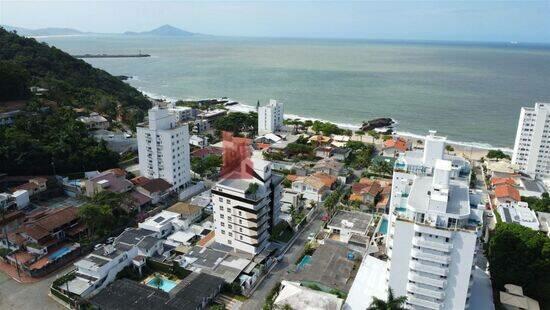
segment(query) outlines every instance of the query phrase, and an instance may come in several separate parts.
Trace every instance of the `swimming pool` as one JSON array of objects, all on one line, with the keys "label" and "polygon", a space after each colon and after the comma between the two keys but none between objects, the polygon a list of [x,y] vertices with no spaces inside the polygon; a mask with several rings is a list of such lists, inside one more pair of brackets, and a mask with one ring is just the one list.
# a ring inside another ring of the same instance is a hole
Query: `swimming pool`
[{"label": "swimming pool", "polygon": [[296,271],[299,271],[305,267],[305,265],[310,263],[311,261],[311,256],[309,255],[305,255],[302,259],[297,266]]},{"label": "swimming pool", "polygon": [[[170,292],[178,283],[169,279],[164,277],[160,277],[162,280],[162,282],[160,286],[160,289],[166,292]],[[155,288],[157,288],[157,286],[155,282],[155,278],[154,277],[145,283],[149,286]]]},{"label": "swimming pool", "polygon": [[381,223],[380,226],[379,231],[380,233],[385,235],[386,233],[387,235],[388,226],[388,222],[386,218],[383,218]]},{"label": "swimming pool", "polygon": [[72,251],[71,248],[66,247],[62,247],[49,255],[48,258],[53,261],[54,261],[71,252]]}]

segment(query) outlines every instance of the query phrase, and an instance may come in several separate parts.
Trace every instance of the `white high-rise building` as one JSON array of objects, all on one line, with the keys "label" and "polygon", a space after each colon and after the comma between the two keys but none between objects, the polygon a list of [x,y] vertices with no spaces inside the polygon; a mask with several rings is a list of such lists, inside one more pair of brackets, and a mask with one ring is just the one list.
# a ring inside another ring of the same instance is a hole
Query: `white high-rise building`
[{"label": "white high-rise building", "polygon": [[269,237],[272,229],[279,221],[283,177],[272,172],[272,163],[256,158],[250,158],[241,163],[240,171],[236,171],[226,176],[215,185],[212,189],[213,212],[215,228],[215,238],[216,242],[232,247],[237,250],[252,254],[259,254],[269,243]]},{"label": "white high-rise building", "polygon": [[390,204],[388,236],[386,242],[388,257],[387,283],[396,296],[407,296],[407,307],[414,309],[468,309],[473,280],[472,271],[474,266],[478,236],[479,214],[470,209],[469,183],[470,167],[468,162],[461,157],[445,155],[443,151],[445,146],[445,138],[436,136],[432,131],[426,138],[425,151],[408,151],[396,160]]},{"label": "white high-rise building", "polygon": [[533,177],[540,178],[546,178],[550,176],[550,103],[536,103],[534,108],[528,107],[522,107],[519,119],[512,160],[513,163],[519,166],[521,172],[528,174]]},{"label": "white high-rise building", "polygon": [[139,166],[141,175],[150,178],[161,178],[167,181],[173,185],[173,189],[180,189],[186,186],[191,180],[190,171],[190,161],[189,138],[188,125],[178,123],[177,116],[165,108],[156,106],[149,110],[148,115],[148,122],[138,125],[137,130],[137,136],[139,159]]},{"label": "white high-rise building", "polygon": [[283,124],[284,108],[284,104],[275,100],[270,99],[269,103],[265,106],[258,107],[258,135],[264,135],[268,133],[272,133],[277,131],[281,128]]}]

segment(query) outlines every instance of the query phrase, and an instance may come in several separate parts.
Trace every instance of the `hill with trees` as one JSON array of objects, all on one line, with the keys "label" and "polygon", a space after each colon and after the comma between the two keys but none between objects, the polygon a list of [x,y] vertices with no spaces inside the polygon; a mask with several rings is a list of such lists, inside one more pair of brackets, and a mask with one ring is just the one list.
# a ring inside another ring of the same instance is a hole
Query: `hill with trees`
[{"label": "hill with trees", "polygon": [[[25,88],[29,85],[42,87],[49,90],[45,95],[47,99],[57,102],[61,106],[66,106],[86,109],[108,115],[112,118],[119,116],[132,127],[138,122],[142,120],[146,110],[150,107],[151,103],[139,91],[103,70],[95,68],[84,61],[75,58],[55,47],[39,42],[34,39],[21,37],[14,32],[9,32],[0,27],[0,73],[0,81],[9,80],[9,76],[18,76],[17,80],[8,85],[10,94],[18,93],[17,89]],[[23,98],[27,94],[19,94],[15,96]],[[17,99],[10,97],[1,99],[0,100]]]}]

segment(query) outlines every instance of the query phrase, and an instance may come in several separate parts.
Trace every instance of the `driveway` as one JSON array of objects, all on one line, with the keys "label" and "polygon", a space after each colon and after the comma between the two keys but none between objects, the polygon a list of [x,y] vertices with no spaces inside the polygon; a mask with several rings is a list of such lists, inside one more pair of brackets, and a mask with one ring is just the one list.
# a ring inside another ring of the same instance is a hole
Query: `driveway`
[{"label": "driveway", "polygon": [[244,302],[241,309],[248,310],[253,310],[262,309],[266,298],[270,292],[284,277],[291,268],[295,266],[295,262],[302,254],[308,235],[313,232],[317,232],[321,229],[322,222],[319,217],[325,212],[317,212],[314,218],[303,231],[297,239],[294,244],[287,252],[283,258],[266,277],[260,284],[250,299]]},{"label": "driveway", "polygon": [[[49,291],[49,287],[58,274],[64,274],[67,270],[63,269],[54,273],[48,277],[37,282],[28,284],[22,284],[15,281],[2,272],[0,272],[0,309],[18,309],[25,310],[30,309],[35,310],[66,309],[52,299],[48,295]],[[72,264],[67,267],[72,269]]]}]

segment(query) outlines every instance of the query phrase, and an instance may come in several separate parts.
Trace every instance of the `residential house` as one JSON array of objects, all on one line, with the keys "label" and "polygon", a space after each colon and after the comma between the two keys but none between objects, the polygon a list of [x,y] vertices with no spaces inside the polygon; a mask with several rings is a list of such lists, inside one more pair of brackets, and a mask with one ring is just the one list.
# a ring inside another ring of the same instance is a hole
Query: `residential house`
[{"label": "residential house", "polygon": [[[332,234],[336,235],[336,239],[342,242],[348,243],[353,240],[352,237],[359,239],[366,239],[368,231],[368,229],[372,222],[372,215],[367,213],[356,211],[347,211],[339,210],[327,225]],[[366,242],[360,242],[361,246],[366,246]]]},{"label": "residential house", "polygon": [[332,153],[332,147],[325,146],[321,146],[314,149],[316,157],[325,159],[330,157]]},{"label": "residential house", "polygon": [[347,144],[351,139],[351,137],[350,136],[342,135],[333,135],[331,145],[335,146],[333,147],[341,148],[345,147]]},{"label": "residential house", "polygon": [[381,193],[383,189],[379,181],[363,178],[360,182],[352,185],[352,193],[350,196],[349,200],[354,201],[358,201],[362,203],[362,204],[373,205],[378,197],[379,193]]},{"label": "residential house", "polygon": [[335,295],[303,286],[300,283],[282,280],[281,286],[274,303],[276,309],[283,309],[288,306],[292,309],[324,310],[339,310],[342,308],[343,300]]},{"label": "residential house", "polygon": [[399,154],[401,154],[405,152],[410,149],[410,143],[405,139],[401,137],[394,137],[385,141],[384,140],[383,155],[384,156],[391,157],[395,157]]},{"label": "residential house", "polygon": [[498,203],[499,204],[503,204],[515,202],[519,202],[521,201],[521,197],[519,192],[517,188],[508,184],[500,184],[502,185],[497,185],[494,190],[495,194],[495,197]]},{"label": "residential house", "polygon": [[127,279],[120,279],[108,286],[90,299],[91,304],[96,308],[101,309],[123,309],[146,310],[153,309],[176,310],[200,310],[207,309],[209,304],[217,297],[224,283],[223,279],[208,274],[195,272],[182,279],[179,285],[182,288],[169,293],[151,286]]},{"label": "residential house", "polygon": [[136,190],[150,198],[153,204],[157,203],[165,199],[170,193],[171,187],[172,189],[172,185],[165,180],[161,178],[156,178],[150,180],[144,184],[136,187]]},{"label": "residential house", "polygon": [[174,222],[178,220],[180,216],[180,214],[174,212],[166,211],[162,211],[154,216],[148,218],[143,222],[138,224],[138,227],[144,229],[158,233],[156,237],[163,238],[170,234],[174,229]]},{"label": "residential house", "polygon": [[515,223],[532,229],[538,231],[540,228],[539,222],[537,218],[537,214],[532,210],[528,207],[528,203],[520,201],[518,202],[515,201],[507,203],[500,203],[497,210],[501,217],[502,221],[509,223]]},{"label": "residential house", "polygon": [[105,130],[109,128],[109,121],[104,117],[95,112],[91,112],[89,116],[81,116],[77,118],[77,121],[79,121],[85,124],[86,128],[89,130],[96,130],[101,129]]},{"label": "residential house", "polygon": [[192,224],[198,221],[201,217],[203,208],[199,206],[195,205],[191,203],[182,202],[178,202],[167,209],[166,211],[172,212],[176,213],[180,215],[179,219],[183,224],[182,229],[185,230],[189,228]]},{"label": "residential house", "polygon": [[500,291],[499,294],[500,303],[503,309],[510,310],[539,310],[540,306],[538,302],[532,298],[528,297],[523,294],[523,290],[521,286],[510,284],[504,284],[505,291]]},{"label": "residential house", "polygon": [[12,210],[17,209],[21,209],[25,207],[29,204],[29,192],[26,190],[17,190],[11,194],[9,193],[0,193],[0,208],[3,209]]},{"label": "residential house", "polygon": [[348,158],[351,153],[351,149],[342,147],[336,147],[338,148],[334,148],[331,153],[332,158],[333,158],[339,161],[344,161]]},{"label": "residential house", "polygon": [[331,137],[320,135],[313,135],[308,140],[310,144],[318,146],[329,146],[332,140]]},{"label": "residential house", "polygon": [[314,166],[312,170],[315,172],[320,172],[334,176],[338,177],[339,176],[343,174],[344,174],[344,164],[340,162],[333,158],[326,158],[328,159],[323,159],[318,161]]},{"label": "residential house", "polygon": [[97,194],[103,191],[118,193],[125,193],[129,191],[133,188],[133,183],[126,179],[124,170],[120,169],[111,169],[103,172],[95,176],[88,179],[84,183],[85,189],[85,193],[87,197],[92,197]]},{"label": "residential house", "polygon": [[29,196],[32,196],[39,193],[44,192],[47,188],[47,179],[42,177],[36,177],[35,178],[31,178],[28,182],[20,185],[11,189],[12,191],[13,192],[20,191],[24,190],[28,192]]},{"label": "residential house", "polygon": [[222,156],[223,152],[223,148],[219,147],[211,146],[207,146],[205,147],[200,149],[194,150],[196,151],[191,152],[191,157],[198,158],[203,158],[207,156],[212,155]]},{"label": "residential house", "polygon": [[191,135],[191,136],[189,139],[189,144],[200,148],[204,148],[204,147],[208,146],[208,139],[207,137],[203,137],[196,135]]},{"label": "residential house", "polygon": [[292,183],[292,189],[293,191],[301,194],[304,199],[318,203],[322,202],[330,192],[330,191],[336,183],[337,179],[336,177],[321,172],[317,172],[309,176],[303,177],[295,177]]},{"label": "residential house", "polygon": [[114,243],[133,247],[137,247],[137,255],[139,255],[147,257],[151,257],[162,253],[163,247],[162,245],[164,240],[159,238],[161,235],[159,232],[141,228],[128,228],[117,237],[116,236]]}]

